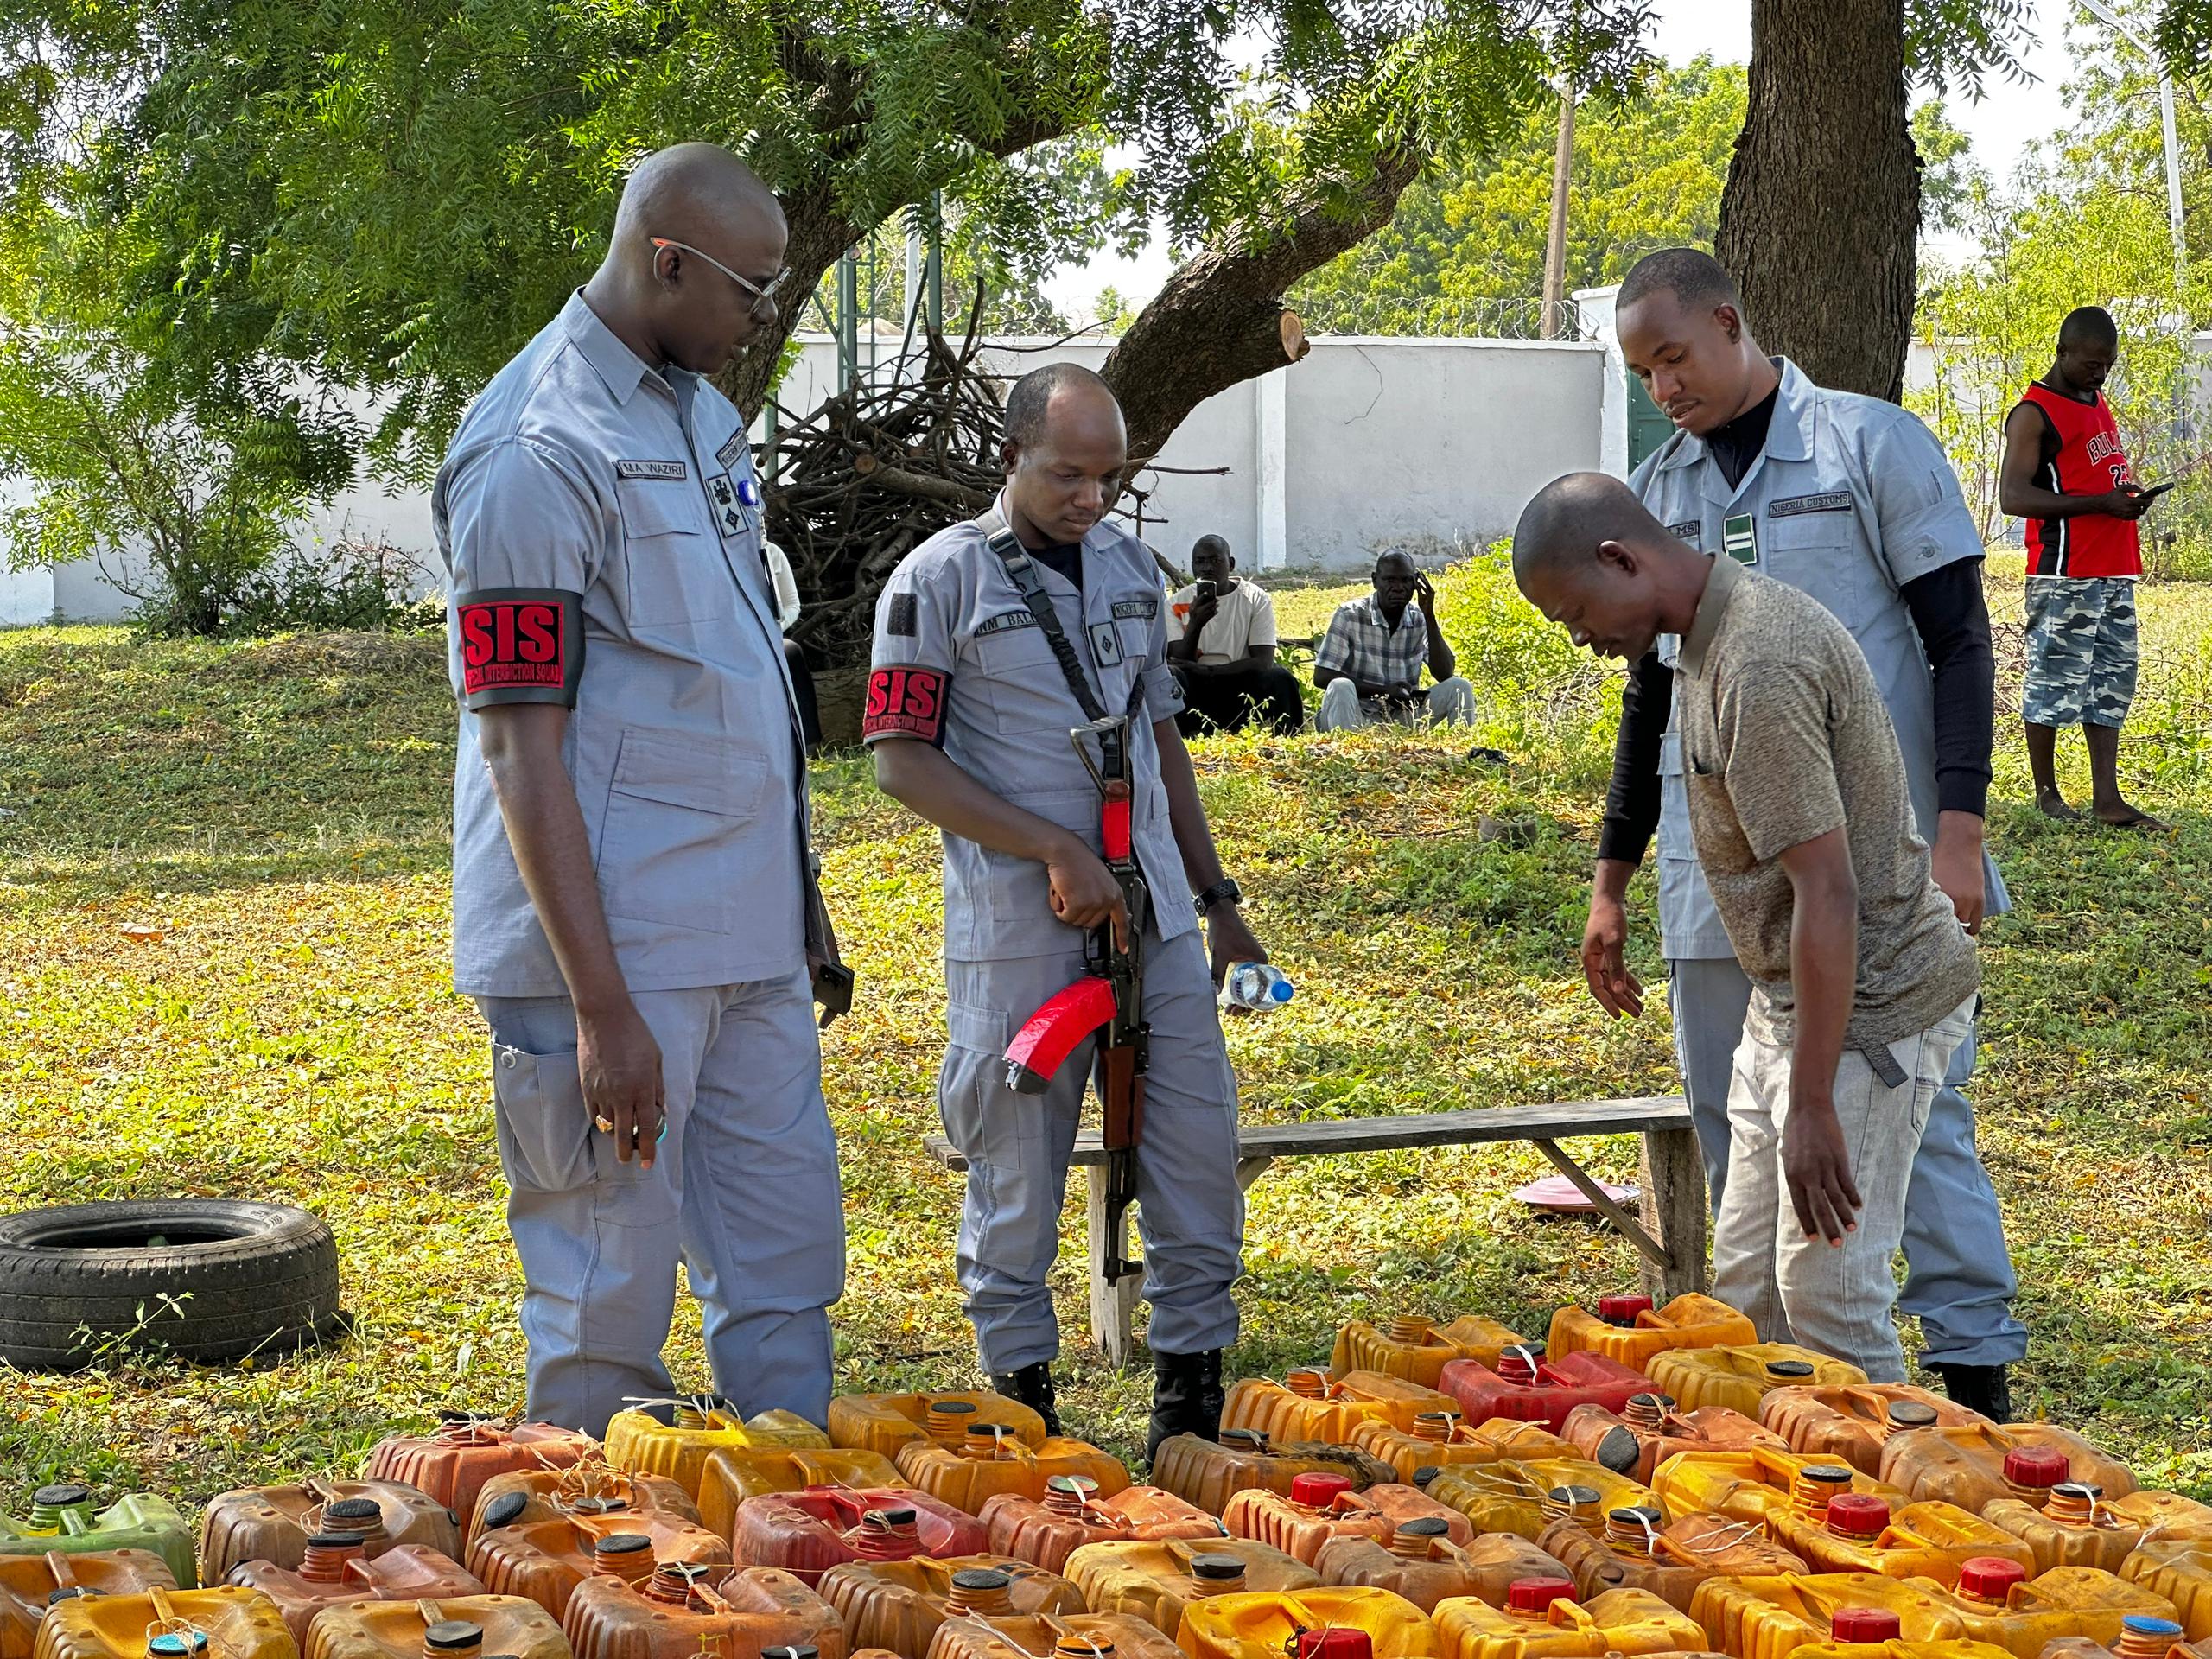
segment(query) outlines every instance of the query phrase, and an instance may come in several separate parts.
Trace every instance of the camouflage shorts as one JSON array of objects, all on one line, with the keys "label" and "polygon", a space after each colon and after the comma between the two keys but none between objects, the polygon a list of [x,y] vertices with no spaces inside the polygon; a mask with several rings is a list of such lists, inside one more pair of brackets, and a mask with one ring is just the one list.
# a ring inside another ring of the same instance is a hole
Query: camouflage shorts
[{"label": "camouflage shorts", "polygon": [[2031,575],[2026,580],[2027,632],[2022,716],[2028,723],[2056,728],[2085,723],[2115,728],[2122,725],[2137,688],[2138,625],[2133,579],[2113,577],[2079,578]]}]

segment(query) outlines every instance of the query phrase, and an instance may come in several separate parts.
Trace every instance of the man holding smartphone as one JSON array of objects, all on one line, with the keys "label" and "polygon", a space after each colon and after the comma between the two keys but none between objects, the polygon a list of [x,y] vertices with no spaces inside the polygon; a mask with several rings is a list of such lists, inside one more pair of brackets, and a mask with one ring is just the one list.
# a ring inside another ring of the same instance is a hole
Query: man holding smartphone
[{"label": "man holding smartphone", "polygon": [[2123,798],[2117,779],[2119,734],[2136,687],[2139,648],[2134,586],[2142,571],[2138,521],[2165,486],[2145,492],[2134,481],[2114,417],[2101,391],[2117,359],[2118,328],[2101,308],[2083,306],[2063,320],[2052,369],[2031,386],[2006,419],[1999,482],[2000,510],[2025,519],[2027,642],[2023,708],[2025,740],[2038,809],[2055,818],[2076,819],[2082,815],[2064,800],[2054,772],[2057,729],[2081,724],[2091,764],[2094,817],[2114,828],[2156,831],[2166,827]]},{"label": "man holding smartphone", "polygon": [[1264,720],[1280,734],[1295,734],[1303,728],[1305,709],[1296,678],[1277,662],[1277,630],[1273,596],[1256,584],[1237,578],[1233,554],[1223,537],[1209,534],[1198,538],[1191,554],[1194,582],[1170,597],[1166,663],[1184,696],[1185,709],[1176,716],[1179,729],[1188,738],[1212,729],[1236,731]]}]

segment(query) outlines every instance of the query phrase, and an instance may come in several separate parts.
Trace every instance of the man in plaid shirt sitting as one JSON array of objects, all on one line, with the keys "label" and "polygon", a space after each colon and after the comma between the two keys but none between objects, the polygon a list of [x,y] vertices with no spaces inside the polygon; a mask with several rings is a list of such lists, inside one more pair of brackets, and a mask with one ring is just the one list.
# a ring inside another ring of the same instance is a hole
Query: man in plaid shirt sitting
[{"label": "man in plaid shirt sitting", "polygon": [[[1425,715],[1433,722],[1472,723],[1476,699],[1470,682],[1455,676],[1455,658],[1435,619],[1433,587],[1405,552],[1391,551],[1376,561],[1370,596],[1347,601],[1337,609],[1316,654],[1314,680],[1324,694],[1316,727],[1320,731],[1348,730],[1378,722],[1413,724]],[[1425,666],[1436,682],[1424,692],[1420,683]]]}]

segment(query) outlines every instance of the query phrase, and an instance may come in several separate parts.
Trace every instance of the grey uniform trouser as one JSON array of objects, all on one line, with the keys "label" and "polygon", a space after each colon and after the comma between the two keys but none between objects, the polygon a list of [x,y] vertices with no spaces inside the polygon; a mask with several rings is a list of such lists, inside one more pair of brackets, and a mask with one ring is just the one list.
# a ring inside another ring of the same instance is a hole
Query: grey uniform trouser
[{"label": "grey uniform trouser", "polygon": [[842,1290],[844,1229],[836,1146],[822,1090],[818,1040],[807,975],[803,971],[774,982],[635,994],[634,1001],[661,1050],[668,1128],[652,1170],[616,1160],[611,1137],[595,1130],[581,1092],[575,1010],[568,998],[478,998],[494,1040],[494,1092],[500,1156],[510,1185],[509,1224],[526,1281],[520,1319],[528,1345],[528,1415],[601,1435],[626,1398],[667,1396],[673,1386],[661,1356],[673,1313],[679,1259],[704,1313],[704,1337],[715,1388],[746,1416],[779,1407],[823,1423],[832,1386],[829,1307]]},{"label": "grey uniform trouser", "polygon": [[[1020,1095],[1005,1086],[1007,1043],[1035,1009],[1084,971],[1079,937],[1071,929],[1071,949],[1054,955],[991,962],[947,962],[949,1046],[939,1077],[939,1107],[947,1137],[969,1160],[955,1264],[986,1370],[1003,1374],[1056,1356],[1060,1339],[1046,1276],[1056,1260],[1067,1171],[1096,1048],[1095,1039],[1077,1048],[1041,1096]],[[1243,1205],[1236,1177],[1237,1103],[1204,945],[1196,929],[1166,942],[1147,930],[1144,1011],[1152,1035],[1137,1180],[1147,1298],[1153,1308],[1147,1341],[1154,1352],[1188,1354],[1221,1350],[1236,1341],[1239,1322],[1230,1288],[1240,1273]]]},{"label": "grey uniform trouser", "polygon": [[[1908,1276],[1897,1306],[1920,1321],[1925,1363],[1993,1365],[2016,1363],[2026,1354],[2026,1332],[2010,1310],[2017,1291],[1998,1200],[1976,1148],[1973,1109],[1962,1090],[1975,1065],[1977,1035],[1972,1027],[1953,1053],[1944,1082],[1931,1104],[1907,1188],[1902,1242]],[[1711,1202],[1717,1216],[1725,1200],[1730,1153],[1729,1093],[1751,987],[1734,958],[1670,960],[1669,996],[1679,1062],[1707,1169]]]}]

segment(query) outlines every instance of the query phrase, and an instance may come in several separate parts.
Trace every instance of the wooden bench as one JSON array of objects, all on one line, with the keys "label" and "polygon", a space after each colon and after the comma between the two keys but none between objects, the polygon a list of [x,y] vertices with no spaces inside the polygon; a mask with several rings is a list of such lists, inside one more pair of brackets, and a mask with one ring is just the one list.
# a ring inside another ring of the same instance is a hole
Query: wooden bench
[{"label": "wooden bench", "polygon": [[[1239,1134],[1238,1184],[1247,1190],[1276,1159],[1510,1141],[1531,1141],[1639,1249],[1646,1288],[1661,1300],[1706,1287],[1707,1213],[1702,1163],[1687,1104],[1678,1097],[1648,1097],[1292,1123],[1244,1125]],[[1077,1136],[1071,1163],[1086,1171],[1090,1312],[1093,1340],[1116,1365],[1126,1364],[1133,1352],[1133,1321],[1141,1279],[1135,1275],[1109,1286],[1101,1270],[1109,1251],[1122,1255],[1126,1238],[1109,1236],[1105,1217],[1102,1149],[1096,1130],[1084,1130]],[[1558,1143],[1568,1138],[1624,1134],[1642,1135],[1640,1217],[1629,1215]],[[925,1141],[930,1157],[950,1171],[965,1172],[968,1160],[939,1135]]]}]

